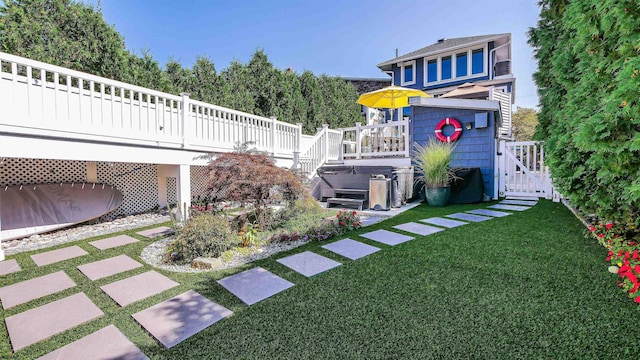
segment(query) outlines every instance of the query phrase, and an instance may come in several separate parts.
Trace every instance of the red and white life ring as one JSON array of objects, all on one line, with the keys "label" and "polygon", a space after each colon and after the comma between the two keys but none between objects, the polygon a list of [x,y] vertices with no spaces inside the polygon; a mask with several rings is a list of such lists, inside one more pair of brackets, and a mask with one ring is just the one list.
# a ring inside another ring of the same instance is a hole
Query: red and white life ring
[{"label": "red and white life ring", "polygon": [[[436,138],[441,141],[449,143],[454,142],[461,136],[462,132],[462,126],[460,122],[454,118],[447,118],[442,119],[436,126],[435,131]],[[454,128],[454,133],[450,136],[443,136],[442,128],[447,125],[452,125]]]}]

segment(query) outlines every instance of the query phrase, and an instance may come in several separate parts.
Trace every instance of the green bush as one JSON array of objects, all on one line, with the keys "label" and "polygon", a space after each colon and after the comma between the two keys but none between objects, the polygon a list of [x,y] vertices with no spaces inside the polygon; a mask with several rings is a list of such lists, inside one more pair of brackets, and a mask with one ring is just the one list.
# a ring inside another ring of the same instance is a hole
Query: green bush
[{"label": "green bush", "polygon": [[184,227],[180,230],[176,241],[172,243],[168,250],[170,261],[178,263],[187,263],[198,257],[218,257],[221,253],[234,247],[240,245],[241,242],[238,236],[232,230],[229,221],[225,218],[221,216],[208,213],[205,213],[196,215],[187,221]]},{"label": "green bush", "polygon": [[600,219],[611,221],[637,233],[640,226],[640,100],[640,55],[638,51],[638,40],[640,36],[640,10],[636,1],[602,0],[584,0],[580,1],[540,1],[541,12],[538,26],[530,31],[529,36],[539,67],[535,77],[540,97],[539,125],[536,129],[536,138],[546,141],[546,153],[555,187],[585,213],[596,213]]}]

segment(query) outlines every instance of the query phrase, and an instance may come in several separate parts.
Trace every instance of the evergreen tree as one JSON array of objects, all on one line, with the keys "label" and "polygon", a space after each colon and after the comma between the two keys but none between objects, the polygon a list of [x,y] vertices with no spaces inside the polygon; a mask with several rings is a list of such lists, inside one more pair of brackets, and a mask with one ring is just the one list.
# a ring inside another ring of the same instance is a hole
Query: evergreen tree
[{"label": "evergreen tree", "polygon": [[638,48],[640,37],[640,10],[636,1],[592,0],[573,1],[563,0],[546,0],[540,2],[541,12],[537,28],[530,30],[530,41],[536,52],[539,70],[534,77],[539,88],[541,109],[537,136],[547,141],[547,152],[556,187],[586,212],[595,212],[603,219],[617,221],[636,230],[640,224],[640,109],[638,105],[640,59]]}]

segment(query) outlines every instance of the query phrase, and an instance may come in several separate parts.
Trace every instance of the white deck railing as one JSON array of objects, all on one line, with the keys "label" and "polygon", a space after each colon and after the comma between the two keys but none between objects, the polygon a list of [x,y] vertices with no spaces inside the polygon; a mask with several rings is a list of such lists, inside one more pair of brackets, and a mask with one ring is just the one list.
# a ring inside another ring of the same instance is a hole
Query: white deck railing
[{"label": "white deck railing", "polygon": [[0,52],[0,131],[27,136],[44,136],[76,140],[131,144],[201,151],[231,151],[236,144],[249,141],[254,142],[257,148],[285,158],[293,158],[300,146],[301,126],[287,123],[189,99],[188,95],[177,96],[20,57]]},{"label": "white deck railing", "polygon": [[340,151],[342,139],[342,131],[329,129],[327,125],[324,125],[317,133],[310,142],[310,146],[302,151],[298,160],[302,171],[310,177],[314,176],[317,169],[328,161],[340,159]]},{"label": "white deck railing", "polygon": [[409,157],[409,122],[406,120],[380,124],[363,126],[357,122],[355,127],[341,129],[343,134],[342,158],[347,159],[381,158],[392,157]]}]

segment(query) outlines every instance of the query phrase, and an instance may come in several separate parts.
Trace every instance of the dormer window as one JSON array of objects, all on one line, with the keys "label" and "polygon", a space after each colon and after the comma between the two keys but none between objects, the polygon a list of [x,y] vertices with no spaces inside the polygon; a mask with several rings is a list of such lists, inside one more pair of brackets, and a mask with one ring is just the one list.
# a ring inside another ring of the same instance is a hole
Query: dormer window
[{"label": "dormer window", "polygon": [[476,48],[470,48],[465,50],[437,55],[430,57],[424,58],[424,86],[430,86],[453,81],[468,80],[488,75],[487,64],[485,57],[487,53],[487,46]]},{"label": "dormer window", "polygon": [[484,49],[476,49],[472,51],[472,74],[480,74],[485,72],[484,65]]},{"label": "dormer window", "polygon": [[407,61],[409,62],[402,63],[401,70],[401,86],[410,85],[412,85],[416,83],[416,75],[415,71],[416,65],[416,61],[414,60],[412,61]]}]

